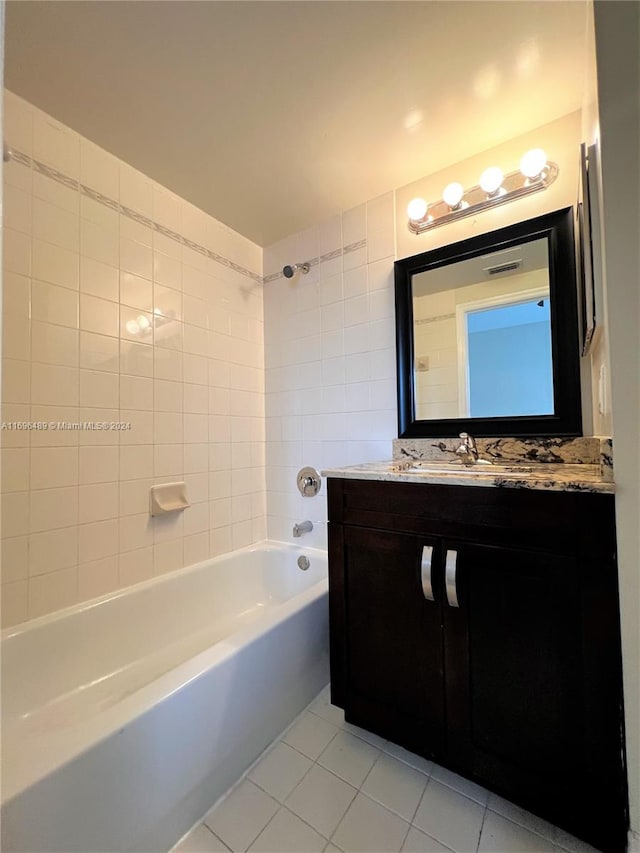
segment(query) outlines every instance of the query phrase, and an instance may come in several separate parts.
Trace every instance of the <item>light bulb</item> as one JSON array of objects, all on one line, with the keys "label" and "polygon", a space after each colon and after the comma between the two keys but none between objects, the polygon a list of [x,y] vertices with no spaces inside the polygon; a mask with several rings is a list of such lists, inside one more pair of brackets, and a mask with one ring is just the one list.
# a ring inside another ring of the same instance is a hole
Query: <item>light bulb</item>
[{"label": "light bulb", "polygon": [[144,315],[140,315],[136,318],[139,328],[143,331],[149,328],[151,324],[148,318]]},{"label": "light bulb", "polygon": [[410,220],[415,221],[419,221],[423,219],[427,211],[428,207],[427,202],[421,198],[414,198],[409,204],[407,208],[407,214]]},{"label": "light bulb", "polygon": [[459,182],[451,182],[445,188],[442,197],[444,202],[452,209],[457,208],[464,194],[464,188]]},{"label": "light bulb", "polygon": [[501,169],[497,167],[488,167],[482,174],[480,178],[480,187],[489,195],[494,195],[499,189],[503,180],[503,173]]},{"label": "light bulb", "polygon": [[126,324],[126,330],[130,333],[128,334],[136,335],[140,332],[140,328],[138,323],[134,320],[129,320]]},{"label": "light bulb", "polygon": [[530,179],[535,179],[540,175],[547,163],[547,156],[544,150],[540,148],[536,148],[528,151],[524,154],[520,162],[520,170],[523,175]]}]

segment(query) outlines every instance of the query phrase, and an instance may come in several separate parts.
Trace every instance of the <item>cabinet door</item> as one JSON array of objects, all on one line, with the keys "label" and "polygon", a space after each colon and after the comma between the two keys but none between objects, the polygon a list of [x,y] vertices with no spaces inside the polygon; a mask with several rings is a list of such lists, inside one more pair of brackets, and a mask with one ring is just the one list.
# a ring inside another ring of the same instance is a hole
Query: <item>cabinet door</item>
[{"label": "cabinet door", "polygon": [[615,804],[615,786],[604,780],[597,756],[600,749],[589,720],[588,672],[597,671],[600,661],[586,658],[582,639],[585,633],[581,601],[583,578],[590,570],[574,556],[479,546],[448,541],[444,543],[446,595],[443,615],[445,627],[449,763],[511,799],[599,845],[615,836],[613,820],[620,822],[619,798]]},{"label": "cabinet door", "polygon": [[417,536],[345,526],[343,530],[343,568],[346,630],[345,691],[345,712],[347,720],[377,732],[423,755],[442,756],[444,741],[444,703],[441,566],[438,565],[440,550],[436,540]]}]

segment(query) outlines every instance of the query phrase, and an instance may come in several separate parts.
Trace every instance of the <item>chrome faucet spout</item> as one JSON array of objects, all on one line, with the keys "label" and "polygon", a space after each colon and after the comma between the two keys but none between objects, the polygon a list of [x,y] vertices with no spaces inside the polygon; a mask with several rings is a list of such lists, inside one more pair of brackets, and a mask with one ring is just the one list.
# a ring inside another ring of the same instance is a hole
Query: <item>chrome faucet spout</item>
[{"label": "chrome faucet spout", "polygon": [[293,529],[293,535],[296,539],[300,537],[305,533],[311,532],[313,529],[313,523],[308,520],[298,523],[294,524]]},{"label": "chrome faucet spout", "polygon": [[460,445],[456,448],[455,452],[461,459],[463,465],[472,466],[478,461],[479,456],[475,439],[470,434],[463,432],[458,435],[462,441]]}]

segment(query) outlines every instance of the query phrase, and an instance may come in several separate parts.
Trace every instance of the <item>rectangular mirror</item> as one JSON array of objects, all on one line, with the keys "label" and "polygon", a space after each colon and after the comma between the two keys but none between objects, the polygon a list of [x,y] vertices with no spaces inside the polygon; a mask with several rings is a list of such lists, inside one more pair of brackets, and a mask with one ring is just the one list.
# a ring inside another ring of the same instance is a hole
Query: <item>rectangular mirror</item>
[{"label": "rectangular mirror", "polygon": [[456,435],[464,429],[476,435],[578,435],[581,429],[578,358],[578,339],[572,217],[569,209],[396,262],[396,326],[397,334],[399,436],[408,437]]}]

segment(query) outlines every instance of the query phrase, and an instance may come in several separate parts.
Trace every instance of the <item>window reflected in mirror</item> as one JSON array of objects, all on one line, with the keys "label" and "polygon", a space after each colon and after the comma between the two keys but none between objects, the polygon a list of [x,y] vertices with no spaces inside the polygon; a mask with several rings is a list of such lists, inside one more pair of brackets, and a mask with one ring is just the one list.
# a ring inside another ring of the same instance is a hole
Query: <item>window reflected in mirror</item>
[{"label": "window reflected in mirror", "polygon": [[544,238],[414,274],[412,278],[415,414],[418,420],[552,415],[554,404],[548,240]]}]

